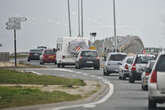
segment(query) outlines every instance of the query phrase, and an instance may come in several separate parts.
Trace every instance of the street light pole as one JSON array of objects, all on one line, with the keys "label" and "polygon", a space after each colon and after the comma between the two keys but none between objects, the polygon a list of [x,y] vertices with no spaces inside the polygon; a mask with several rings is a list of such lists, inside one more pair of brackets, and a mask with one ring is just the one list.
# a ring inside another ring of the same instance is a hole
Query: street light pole
[{"label": "street light pole", "polygon": [[115,44],[115,50],[117,53],[118,47],[118,39],[116,33],[116,13],[115,4],[115,0],[113,0],[113,10],[114,24],[114,30]]},{"label": "street light pole", "polygon": [[68,16],[69,28],[69,36],[71,37],[72,36],[71,31],[71,25],[70,12],[70,0],[68,0]]},{"label": "street light pole", "polygon": [[80,34],[81,29],[80,31],[81,28],[80,27],[81,22],[80,24],[80,0],[78,0],[78,37],[82,36]]},{"label": "street light pole", "polygon": [[83,0],[81,0],[81,36],[83,37],[84,32],[82,31],[84,31],[83,28]]}]

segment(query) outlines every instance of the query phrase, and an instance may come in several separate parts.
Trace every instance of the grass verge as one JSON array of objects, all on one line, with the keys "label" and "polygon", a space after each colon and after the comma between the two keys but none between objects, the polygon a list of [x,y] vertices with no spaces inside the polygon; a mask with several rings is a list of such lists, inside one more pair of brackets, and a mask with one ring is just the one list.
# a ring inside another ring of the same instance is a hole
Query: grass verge
[{"label": "grass verge", "polygon": [[72,79],[60,77],[53,76],[43,75],[38,75],[31,73],[27,73],[19,72],[12,70],[1,69],[0,72],[0,84],[34,84],[51,85],[59,85],[70,86],[68,87],[76,85],[80,86],[84,86],[86,85],[84,81],[79,79]]},{"label": "grass verge", "polygon": [[51,92],[43,92],[38,89],[23,88],[17,87],[0,87],[0,109],[4,108],[13,107],[24,106],[31,105],[42,104],[55,103],[65,101],[70,101],[79,99],[82,97],[79,95],[71,95],[64,92],[57,91]]}]

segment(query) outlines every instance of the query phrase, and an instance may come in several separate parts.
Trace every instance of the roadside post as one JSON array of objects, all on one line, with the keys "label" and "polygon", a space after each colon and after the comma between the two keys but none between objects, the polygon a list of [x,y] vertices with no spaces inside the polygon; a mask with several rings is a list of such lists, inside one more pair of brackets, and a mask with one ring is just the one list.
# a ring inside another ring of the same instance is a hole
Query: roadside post
[{"label": "roadside post", "polygon": [[24,22],[28,19],[25,17],[11,17],[7,20],[9,21],[5,23],[7,27],[5,28],[8,30],[13,30],[14,32],[14,48],[15,62],[15,67],[17,67],[17,52],[16,39],[16,30],[20,30],[21,28],[21,22]]}]

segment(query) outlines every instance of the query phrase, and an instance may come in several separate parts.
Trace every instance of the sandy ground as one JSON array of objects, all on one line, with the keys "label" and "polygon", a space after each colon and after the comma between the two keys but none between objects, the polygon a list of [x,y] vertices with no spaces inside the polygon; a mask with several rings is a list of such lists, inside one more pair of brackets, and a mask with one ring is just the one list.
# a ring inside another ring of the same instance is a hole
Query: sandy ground
[{"label": "sandy ground", "polygon": [[[10,62],[0,62],[0,67],[14,67],[14,63]],[[26,65],[20,64],[17,63],[17,66],[22,67],[24,67]]]},{"label": "sandy ground", "polygon": [[25,88],[37,88],[41,90],[42,91],[52,92],[56,90],[56,91],[60,91],[65,92],[69,94],[76,95],[81,95],[83,97],[89,96],[90,95],[96,92],[98,92],[96,91],[100,89],[100,87],[99,82],[95,81],[93,81],[85,80],[86,86],[78,86],[70,87],[66,87],[59,85],[37,85],[21,84],[0,84],[0,86],[4,86],[11,87],[17,86]]}]

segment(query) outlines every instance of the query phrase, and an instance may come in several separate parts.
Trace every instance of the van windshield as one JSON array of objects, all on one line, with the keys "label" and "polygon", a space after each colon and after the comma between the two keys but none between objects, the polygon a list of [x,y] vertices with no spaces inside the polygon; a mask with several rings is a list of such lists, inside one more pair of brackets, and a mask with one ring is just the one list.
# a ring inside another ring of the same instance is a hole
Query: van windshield
[{"label": "van windshield", "polygon": [[121,61],[128,55],[117,54],[113,54],[115,55],[111,55],[109,59],[109,61]]},{"label": "van windshield", "polygon": [[157,68],[157,71],[164,72],[165,72],[165,55],[161,55],[163,56],[160,56],[159,60],[158,60],[156,68]]}]

